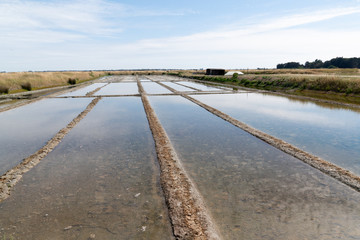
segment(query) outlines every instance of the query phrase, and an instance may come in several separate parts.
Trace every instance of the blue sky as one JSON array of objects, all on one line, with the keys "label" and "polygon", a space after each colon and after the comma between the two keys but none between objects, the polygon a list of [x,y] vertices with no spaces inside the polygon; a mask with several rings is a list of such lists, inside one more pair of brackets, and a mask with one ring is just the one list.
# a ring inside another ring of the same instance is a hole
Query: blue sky
[{"label": "blue sky", "polygon": [[279,63],[290,61],[304,62],[318,59],[327,60],[334,57],[360,57],[360,0],[348,0],[342,1],[328,0],[312,1],[308,0],[298,1],[275,0],[271,1],[230,0],[216,1],[163,1],[71,0],[0,0],[0,71],[116,69],[160,68],[200,68],[215,67],[244,69],[249,68],[273,68]]}]

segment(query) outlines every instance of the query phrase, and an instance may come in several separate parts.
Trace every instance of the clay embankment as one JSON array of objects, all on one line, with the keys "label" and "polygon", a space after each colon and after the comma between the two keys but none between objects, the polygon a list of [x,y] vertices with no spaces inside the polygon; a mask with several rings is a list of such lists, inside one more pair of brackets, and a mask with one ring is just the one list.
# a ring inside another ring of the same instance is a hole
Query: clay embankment
[{"label": "clay embankment", "polygon": [[83,112],[82,112],[75,118],[64,128],[59,131],[52,139],[47,142],[47,144],[35,153],[24,160],[16,166],[8,171],[0,177],[0,202],[4,200],[10,196],[11,190],[20,180],[24,174],[30,170],[35,166],[53,150],[57,146],[70,130],[74,128],[95,106],[101,98],[95,98],[86,108]]},{"label": "clay embankment", "polygon": [[164,192],[175,237],[178,239],[220,239],[220,237],[216,230],[212,220],[205,207],[202,199],[198,191],[186,173],[167,135],[150,104],[139,80],[138,82],[139,89],[144,107],[154,139],[161,172],[160,177],[161,184]]}]

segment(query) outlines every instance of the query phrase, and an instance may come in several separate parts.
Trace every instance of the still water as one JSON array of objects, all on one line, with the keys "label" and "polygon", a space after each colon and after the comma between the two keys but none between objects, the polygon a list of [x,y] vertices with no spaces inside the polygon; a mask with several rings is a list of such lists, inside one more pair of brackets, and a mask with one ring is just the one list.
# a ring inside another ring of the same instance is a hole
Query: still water
[{"label": "still water", "polygon": [[172,82],[162,82],[163,84],[168,86],[176,90],[176,91],[183,92],[187,92],[196,91],[196,90],[186,87],[182,86]]},{"label": "still water", "polygon": [[172,239],[172,232],[164,200],[159,182],[159,171],[152,137],[141,102],[140,98],[131,97],[127,98],[108,98],[101,100],[98,104],[63,140],[55,150],[51,153],[38,165],[24,176],[21,182],[17,184],[11,197],[0,204],[0,236],[12,236],[16,239],[94,239],[147,239]]},{"label": "still water", "polygon": [[185,99],[178,96],[149,97],[150,101],[173,144],[185,168],[197,186],[205,201],[224,239],[360,239],[360,194],[298,160],[276,149],[236,127],[224,121]]},{"label": "still water", "polygon": [[88,86],[78,90],[64,94],[58,96],[61,97],[77,96],[84,96],[88,93],[95,90],[96,89],[100,87],[102,87],[106,85],[106,83],[95,83]]},{"label": "still water", "polygon": [[135,82],[124,82],[120,83],[111,83],[100,90],[96,93],[94,94],[95,96],[106,95],[130,95],[139,94],[138,91],[137,83]]},{"label": "still water", "polygon": [[170,94],[173,93],[164,87],[154,82],[143,82],[141,83],[143,87],[147,94]]},{"label": "still water", "polygon": [[221,111],[255,128],[288,142],[304,150],[336,164],[353,172],[360,176],[360,113],[359,109],[342,108],[336,105],[324,104],[320,105],[307,101],[297,101],[286,97],[254,93],[244,94],[216,95],[212,95],[192,96],[196,99]]},{"label": "still water", "polygon": [[213,87],[206,85],[193,82],[183,81],[179,81],[178,83],[191,87],[198,89],[201,91],[220,91],[221,89]]},{"label": "still water", "polygon": [[45,145],[59,130],[63,128],[74,118],[83,111],[92,100],[93,99],[46,99],[14,109],[0,113],[0,176],[13,167]]}]

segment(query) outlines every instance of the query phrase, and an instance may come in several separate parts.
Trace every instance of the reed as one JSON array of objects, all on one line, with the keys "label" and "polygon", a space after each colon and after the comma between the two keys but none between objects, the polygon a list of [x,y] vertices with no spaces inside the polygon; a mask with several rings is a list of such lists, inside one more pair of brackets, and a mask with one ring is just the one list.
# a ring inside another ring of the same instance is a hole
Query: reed
[{"label": "reed", "polygon": [[0,73],[0,84],[3,88],[7,88],[9,92],[17,91],[22,89],[22,85],[30,84],[31,89],[39,89],[58,86],[62,86],[68,84],[68,78],[77,79],[81,82],[89,80],[106,75],[107,75],[107,71],[92,72],[87,72],[26,72],[4,73]]},{"label": "reed", "polygon": [[306,90],[321,91],[350,94],[360,94],[360,76],[353,75],[349,76],[341,75],[303,74],[270,74],[266,75],[250,74],[246,74],[244,75],[239,75],[238,78],[219,76],[199,76],[187,75],[188,77],[201,80],[211,81],[225,83],[230,83],[234,85],[269,90]]}]

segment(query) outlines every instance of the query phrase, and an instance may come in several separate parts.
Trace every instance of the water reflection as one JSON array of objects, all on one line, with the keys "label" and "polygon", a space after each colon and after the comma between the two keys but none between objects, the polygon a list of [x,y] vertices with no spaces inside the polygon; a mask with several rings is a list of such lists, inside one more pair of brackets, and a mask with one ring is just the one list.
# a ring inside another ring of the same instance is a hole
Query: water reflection
[{"label": "water reflection", "polygon": [[186,169],[202,194],[208,207],[225,239],[359,239],[360,231],[358,227],[360,223],[360,194],[294,158],[272,147],[184,99],[177,96],[167,97],[150,97],[150,101],[159,117]]},{"label": "water reflection", "polygon": [[266,95],[255,93],[248,94],[212,95],[192,96],[202,102],[218,109],[243,122],[269,134],[284,140],[308,152],[312,153],[360,175],[360,127],[360,113],[346,109],[334,109],[322,107],[310,102],[302,103],[291,101],[285,97]]},{"label": "water reflection", "polygon": [[98,239],[172,239],[172,233],[159,183],[159,171],[156,161],[156,155],[152,138],[142,106],[140,98],[108,98],[99,102],[97,106],[65,137],[61,144],[38,165],[24,176],[22,182],[18,184],[12,196],[0,204],[0,234],[12,235],[17,239],[90,239],[94,236]]},{"label": "water reflection", "polygon": [[190,88],[182,86],[172,82],[162,82],[163,84],[168,86],[176,90],[177,91],[184,92],[197,91]]},{"label": "water reflection", "polygon": [[137,83],[135,82],[125,82],[125,80],[121,80],[124,82],[120,83],[111,83],[100,90],[97,93],[93,94],[97,96],[104,95],[131,95],[138,94],[138,90]]},{"label": "water reflection", "polygon": [[106,85],[106,83],[95,83],[88,86],[78,90],[71,92],[65,94],[59,95],[60,97],[77,96],[84,96],[88,93],[92,91],[93,91],[98,88]]},{"label": "water reflection", "polygon": [[209,86],[206,85],[193,82],[183,81],[179,81],[178,83],[191,87],[198,89],[201,91],[220,91],[221,89]]},{"label": "water reflection", "polygon": [[146,93],[151,94],[167,94],[172,93],[172,92],[160,85],[154,82],[143,82],[141,83],[143,87],[146,92]]},{"label": "water reflection", "polygon": [[25,158],[29,156],[45,145],[47,141],[51,139],[58,131],[64,127],[83,110],[85,109],[92,99],[46,99],[14,109],[0,113],[0,170],[1,175],[11,168],[15,166]]}]

